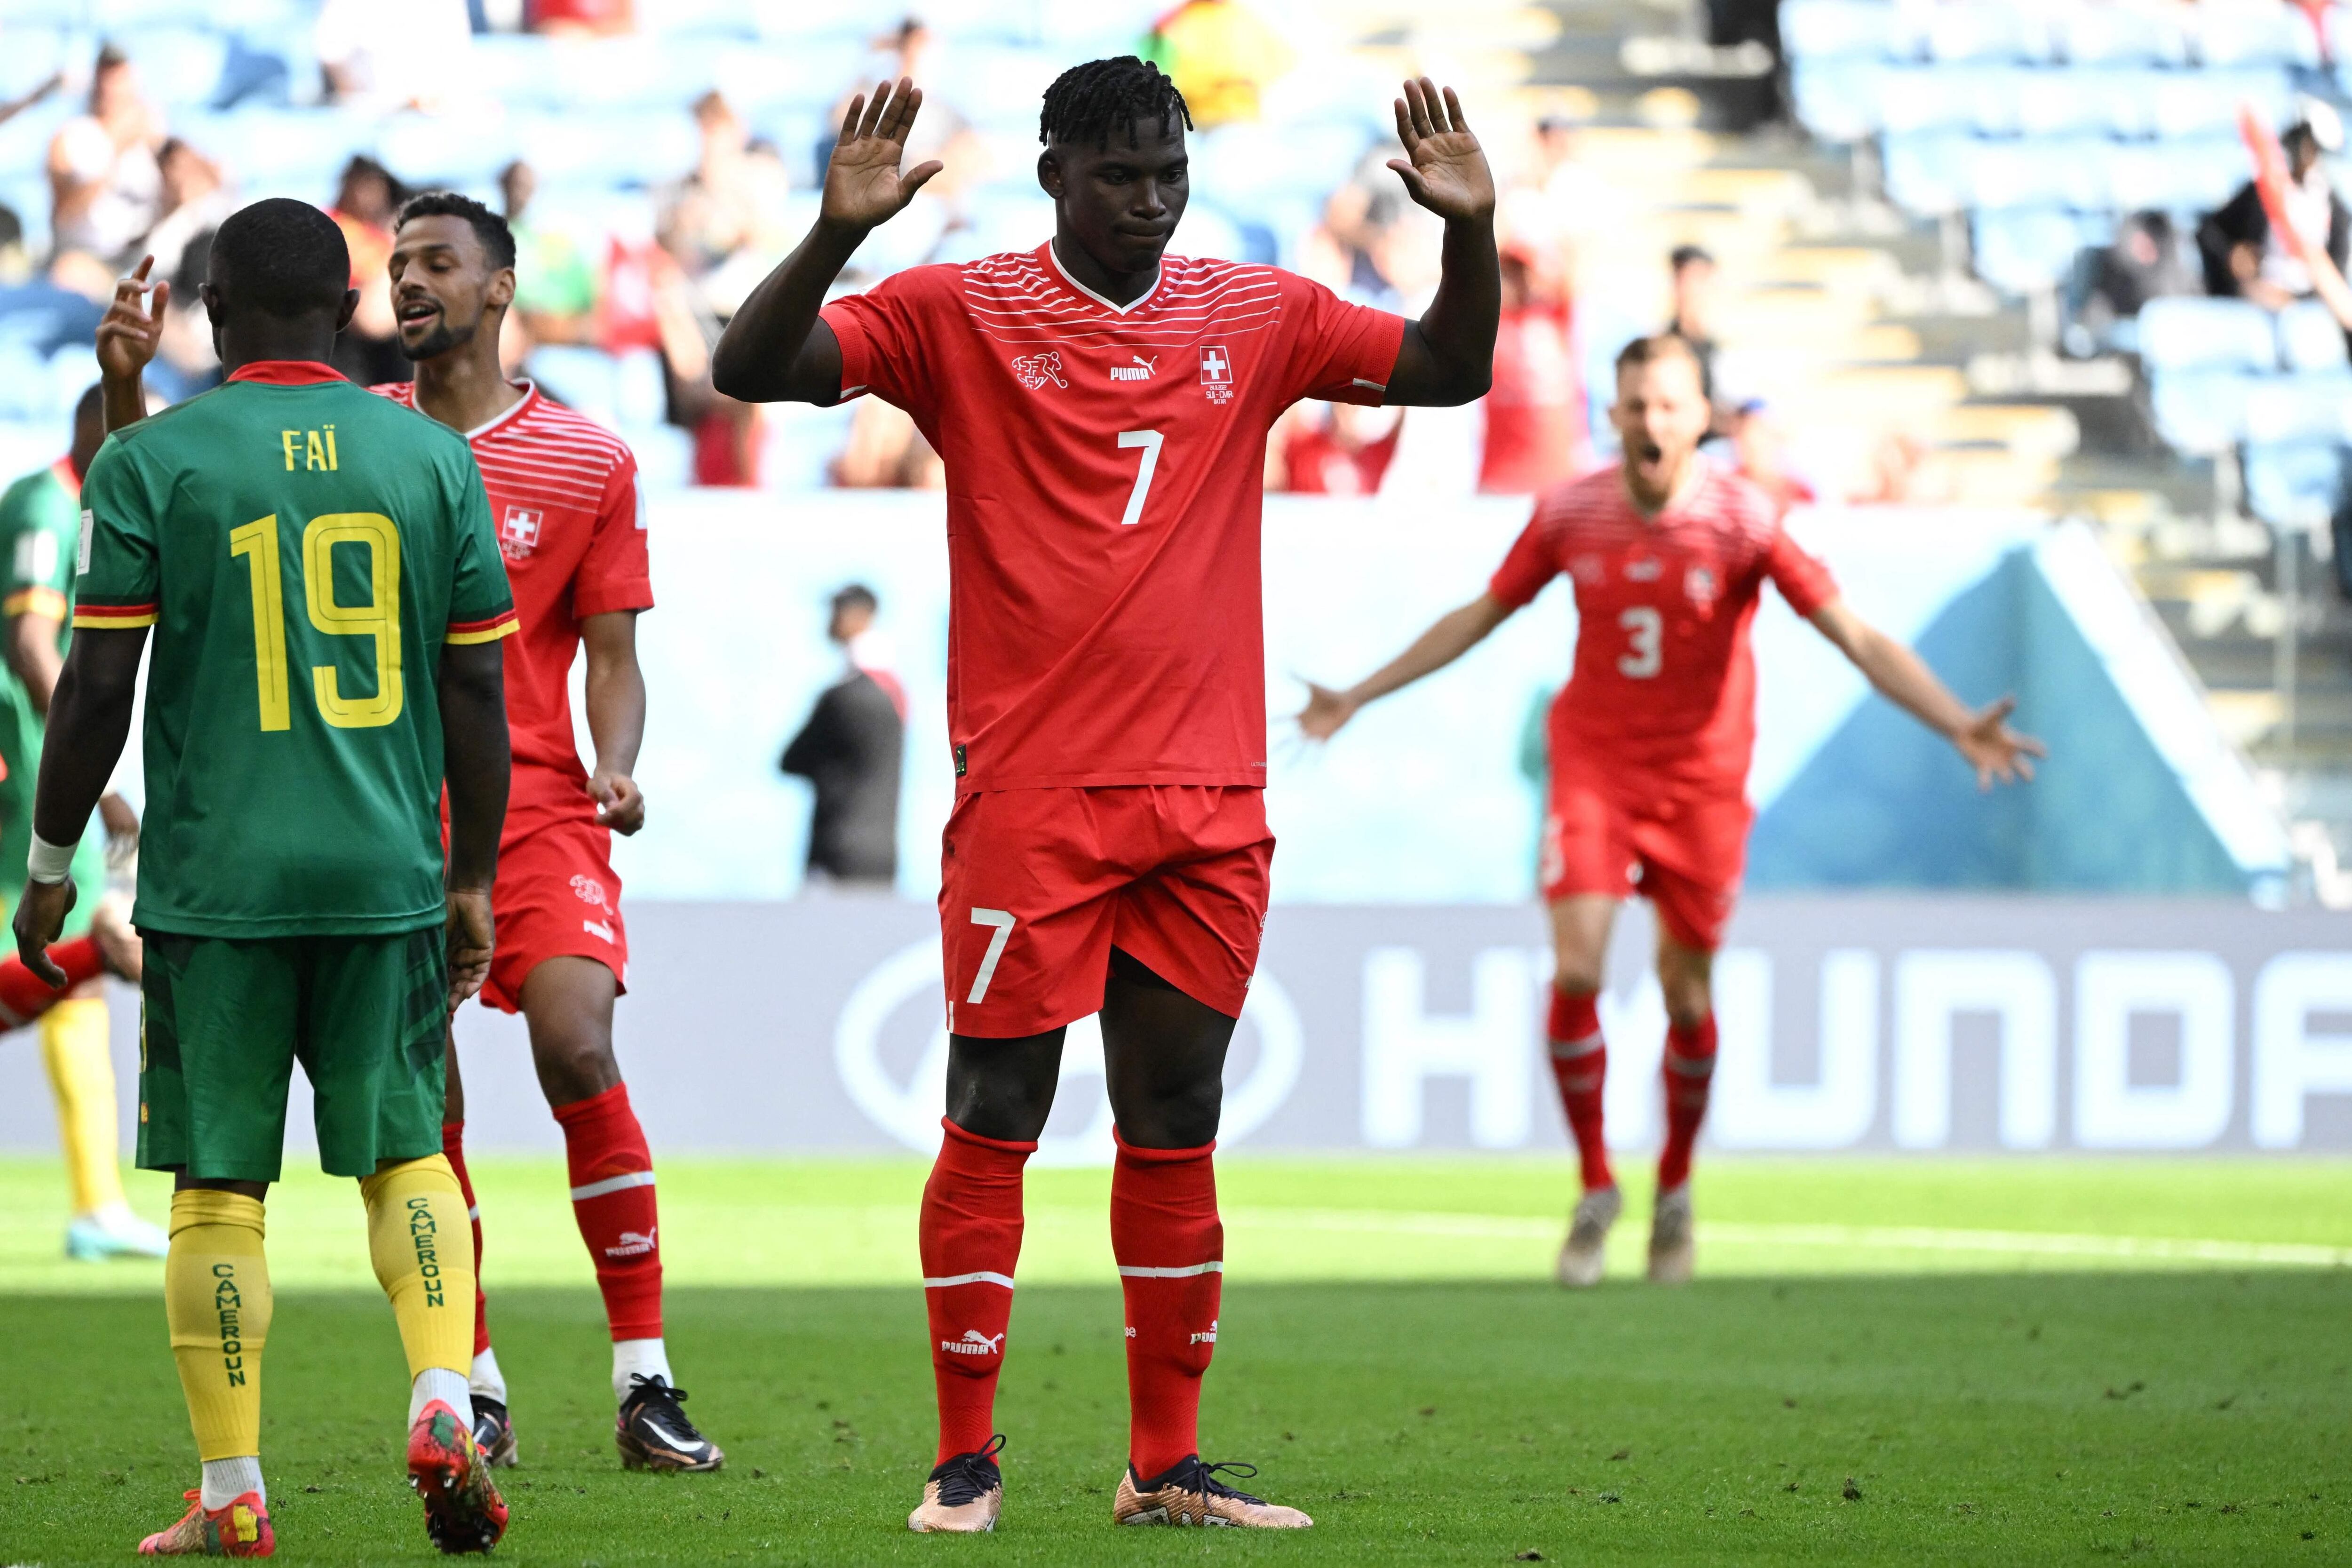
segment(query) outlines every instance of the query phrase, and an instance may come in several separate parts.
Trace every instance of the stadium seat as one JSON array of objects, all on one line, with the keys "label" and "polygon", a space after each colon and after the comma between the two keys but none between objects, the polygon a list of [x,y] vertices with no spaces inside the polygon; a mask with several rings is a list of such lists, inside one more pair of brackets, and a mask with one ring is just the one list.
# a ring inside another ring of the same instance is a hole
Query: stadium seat
[{"label": "stadium seat", "polygon": [[2292,87],[2284,72],[2273,68],[2150,73],[2147,79],[2151,89],[2147,100],[2147,120],[2152,134],[2177,138],[2236,132],[2240,107],[2251,103],[2270,123],[2283,122],[2292,101]]},{"label": "stadium seat", "polygon": [[2058,52],[2074,65],[2138,65],[2179,66],[2187,61],[2188,37],[2170,13],[2155,7],[2079,1],[2055,8],[2048,25]]},{"label": "stadium seat", "polygon": [[1886,95],[1886,80],[1892,68],[1880,60],[1857,58],[1799,59],[1791,69],[1791,90],[1794,110],[1801,123],[1818,139],[1832,142],[1856,142],[1885,129],[1880,109]]},{"label": "stadium seat", "polygon": [[1973,139],[1948,133],[1885,137],[1881,162],[1887,195],[1897,205],[1912,212],[1932,215],[1959,211],[1970,203],[1973,176]]},{"label": "stadium seat", "polygon": [[2083,223],[2074,213],[2053,207],[1998,210],[1979,209],[1972,216],[1971,235],[1976,275],[1995,286],[2019,294],[2053,286],[2066,276],[2085,242]]},{"label": "stadium seat", "polygon": [[208,104],[221,83],[229,50],[229,38],[221,33],[184,26],[157,26],[129,35],[124,46],[138,67],[142,84],[157,103],[168,110]]},{"label": "stadium seat", "polygon": [[24,343],[0,341],[0,419],[34,420],[50,416],[56,405],[46,362]]},{"label": "stadium seat", "polygon": [[[2236,370],[2154,370],[2149,376],[2150,416],[2158,435],[2168,446],[2186,455],[2210,457],[2233,449],[2244,437],[2246,391],[2252,378]],[[2144,347],[2148,311],[2163,301],[2154,301],[2140,315]]]},{"label": "stadium seat", "polygon": [[[2000,84],[2008,100],[2005,115],[2009,130],[2026,135],[2095,133],[2135,134],[2137,121],[2130,105],[2144,89],[2140,72],[2055,68],[2010,70]],[[1980,118],[1979,128],[1990,132],[1993,128]]]},{"label": "stadium seat", "polygon": [[2320,63],[2317,36],[2308,18],[2294,7],[2270,0],[2204,0],[2183,10],[2190,46],[2198,59],[2210,68],[2244,65],[2268,65],[2315,68]]},{"label": "stadium seat", "polygon": [[1931,59],[1946,64],[2000,61],[2035,61],[2048,58],[2051,44],[2043,23],[2033,8],[1990,0],[1948,0],[1927,8],[1922,31],[1927,54]]},{"label": "stadium seat", "polygon": [[2150,300],[2140,312],[2141,357],[2152,371],[2196,370],[2272,371],[2278,363],[2277,338],[2272,317],[2255,304],[2235,300],[2178,297]]},{"label": "stadium seat", "polygon": [[2347,334],[2331,311],[2318,300],[2303,300],[2290,306],[2278,316],[2276,324],[2283,364],[2292,373],[2341,370],[2347,363]]},{"label": "stadium seat", "polygon": [[2312,529],[2326,527],[2341,505],[2345,498],[2347,449],[2341,438],[2324,438],[2249,443],[2242,458],[2246,505],[2255,516],[2278,528]]},{"label": "stadium seat", "polygon": [[2015,130],[2014,99],[2002,79],[2010,73],[1983,68],[1902,67],[1880,68],[1876,82],[1877,100],[1873,112],[1876,123],[1890,134],[1975,130],[1998,135]]},{"label": "stadium seat", "polygon": [[373,145],[376,157],[412,184],[444,184],[454,186],[486,186],[493,183],[499,171],[515,156],[519,146],[504,115],[452,112],[439,115],[403,114],[383,121]]},{"label": "stadium seat", "polygon": [[699,157],[700,142],[691,117],[674,110],[631,110],[587,116],[543,110],[514,114],[511,121],[519,152],[547,179],[593,179],[612,184],[652,185],[682,177],[692,170]]},{"label": "stadium seat", "polygon": [[1872,0],[1788,0],[1781,8],[1780,26],[1784,48],[1792,59],[1881,58],[1895,54],[1899,26],[1895,5]]},{"label": "stadium seat", "polygon": [[2256,378],[2247,386],[2244,405],[2246,440],[2257,442],[2326,440],[2343,441],[2352,436],[2352,370],[2339,369]]}]

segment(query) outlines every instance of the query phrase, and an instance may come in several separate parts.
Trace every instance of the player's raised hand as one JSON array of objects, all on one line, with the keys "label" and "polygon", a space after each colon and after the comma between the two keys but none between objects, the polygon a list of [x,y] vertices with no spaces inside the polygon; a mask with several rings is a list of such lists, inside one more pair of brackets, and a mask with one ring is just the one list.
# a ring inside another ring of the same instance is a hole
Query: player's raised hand
[{"label": "player's raised hand", "polygon": [[646,809],[643,794],[628,774],[602,769],[591,777],[586,789],[596,804],[597,824],[624,836],[632,836],[644,826]]},{"label": "player's raised hand", "polygon": [[172,286],[165,280],[148,281],[154,259],[152,255],[142,258],[134,270],[117,283],[113,300],[95,331],[95,347],[102,375],[110,381],[126,382],[138,378],[158,352]]},{"label": "player's raised hand", "polygon": [[451,1013],[478,993],[487,979],[492,956],[494,935],[490,891],[487,889],[447,889],[446,936],[449,985],[448,1005]]},{"label": "player's raised hand", "polygon": [[880,83],[870,99],[862,93],[852,99],[826,170],[821,205],[821,219],[849,227],[871,228],[902,211],[923,184],[944,168],[940,161],[929,161],[902,174],[899,167],[908,134],[921,105],[922,92],[904,77],[897,84]]},{"label": "player's raised hand", "polygon": [[2005,697],[1978,711],[1968,725],[1954,738],[1954,743],[1975,772],[1981,791],[1989,791],[1996,782],[2009,784],[2033,779],[2034,759],[2047,757],[2047,747],[2038,739],[2012,730],[2006,721],[2017,705],[2014,697]]},{"label": "player's raised hand", "polygon": [[1388,160],[1388,167],[1397,172],[1415,202],[1445,219],[1491,217],[1496,203],[1495,184],[1482,146],[1466,123],[1454,91],[1449,87],[1441,92],[1427,77],[1403,82],[1403,96],[1393,101],[1399,137],[1407,158]]},{"label": "player's raised hand", "polygon": [[68,977],[48,954],[47,946],[58,939],[66,918],[76,902],[77,891],[70,878],[52,883],[27,879],[12,922],[20,960],[52,990],[64,988]]},{"label": "player's raised hand", "polygon": [[1351,719],[1358,707],[1345,693],[1310,681],[1306,683],[1309,694],[1307,703],[1297,716],[1297,721],[1302,733],[1310,740],[1320,742],[1329,739]]}]

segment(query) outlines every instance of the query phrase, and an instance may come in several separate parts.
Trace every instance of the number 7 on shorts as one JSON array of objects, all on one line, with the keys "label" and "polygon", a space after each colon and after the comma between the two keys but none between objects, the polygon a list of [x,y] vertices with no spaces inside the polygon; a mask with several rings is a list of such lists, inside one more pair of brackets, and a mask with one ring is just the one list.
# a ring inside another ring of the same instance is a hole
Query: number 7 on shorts
[{"label": "number 7 on shorts", "polygon": [[973,907],[970,912],[971,924],[995,928],[967,999],[967,1005],[977,1005],[982,1002],[1016,921],[1015,918],[1010,911]]}]

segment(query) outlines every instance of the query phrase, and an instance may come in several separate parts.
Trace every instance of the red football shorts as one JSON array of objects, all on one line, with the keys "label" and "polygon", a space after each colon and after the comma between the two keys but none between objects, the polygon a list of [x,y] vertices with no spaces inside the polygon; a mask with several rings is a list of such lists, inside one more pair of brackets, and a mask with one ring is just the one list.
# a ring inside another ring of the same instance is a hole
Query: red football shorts
[{"label": "red football shorts", "polygon": [[1685,948],[1711,952],[1718,948],[1738,891],[1753,810],[1741,793],[1675,799],[1614,792],[1588,774],[1555,773],[1542,842],[1541,879],[1547,900],[1593,893],[1621,899],[1638,893],[1651,900],[1667,934]]},{"label": "red football shorts", "polygon": [[557,956],[583,956],[602,963],[625,983],[627,951],[626,931],[619,910],[620,882],[610,864],[611,832],[584,816],[567,813],[558,817],[530,814],[538,819],[520,826],[511,815],[501,847],[494,890],[495,945],[490,972],[480,994],[484,1005],[509,1013],[520,1012],[522,984],[541,963]]},{"label": "red football shorts", "polygon": [[1087,788],[1036,788],[974,793],[959,799],[945,829],[940,906],[950,1029],[971,1037],[1009,1038],[1045,1032],[1100,1010],[1111,947],[1118,947],[1187,995],[1231,1016],[1240,1015],[1260,949],[1267,903],[1273,841],[1259,787],[1148,784]]}]

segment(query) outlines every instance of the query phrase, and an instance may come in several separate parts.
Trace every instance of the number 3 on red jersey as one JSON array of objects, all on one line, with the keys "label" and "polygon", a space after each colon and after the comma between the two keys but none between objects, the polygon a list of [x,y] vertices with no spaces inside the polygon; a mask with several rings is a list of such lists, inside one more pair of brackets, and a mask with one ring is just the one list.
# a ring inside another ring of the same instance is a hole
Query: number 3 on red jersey
[{"label": "number 3 on red jersey", "polygon": [[1648,606],[1630,606],[1622,612],[1618,623],[1629,635],[1628,651],[1618,658],[1617,668],[1621,674],[1631,679],[1651,679],[1659,675],[1662,666],[1663,617],[1657,609]]}]

